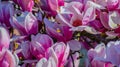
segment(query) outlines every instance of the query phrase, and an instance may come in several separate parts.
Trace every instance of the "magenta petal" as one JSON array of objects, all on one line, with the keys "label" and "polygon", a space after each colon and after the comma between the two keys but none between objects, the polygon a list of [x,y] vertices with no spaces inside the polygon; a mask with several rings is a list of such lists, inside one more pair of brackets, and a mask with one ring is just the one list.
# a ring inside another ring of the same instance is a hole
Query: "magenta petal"
[{"label": "magenta petal", "polygon": [[8,65],[7,61],[2,61],[4,62],[0,62],[3,64],[0,64],[1,67],[9,67],[9,63]]},{"label": "magenta petal", "polygon": [[10,17],[12,17],[14,13],[14,9],[12,3],[8,2],[0,2],[0,16],[1,14],[0,18],[0,22],[3,23],[8,27],[12,26],[10,24],[10,20],[9,22]]},{"label": "magenta petal", "polygon": [[118,8],[119,4],[119,0],[108,0],[110,1],[107,0],[107,6],[108,10],[113,10],[117,8]]},{"label": "magenta petal", "polygon": [[63,6],[64,4],[64,0],[58,0],[58,4],[59,6]]},{"label": "magenta petal", "polygon": [[105,32],[106,30],[102,24],[99,20],[94,20],[90,22],[89,21],[90,26],[91,26],[97,30],[101,32]]},{"label": "magenta petal", "polygon": [[25,11],[32,11],[32,6],[33,8],[34,4],[33,0],[13,0],[14,2],[20,6],[21,6],[22,10]]},{"label": "magenta petal", "polygon": [[91,62],[92,66],[93,67],[113,67],[114,65],[108,62],[101,61],[96,58],[97,59],[95,59]]},{"label": "magenta petal", "polygon": [[100,14],[100,18],[101,22],[105,28],[110,29],[111,29],[108,23],[109,18],[108,20],[108,14],[105,12],[101,12]]},{"label": "magenta petal", "polygon": [[61,31],[64,36],[62,37],[64,37],[66,42],[72,39],[72,35],[73,33],[74,32],[70,31],[70,27],[66,26],[62,26],[62,30],[61,28],[62,31]]},{"label": "magenta petal", "polygon": [[50,10],[56,11],[58,8],[58,0],[53,0],[55,1],[51,0],[47,0],[50,8],[52,9]]}]

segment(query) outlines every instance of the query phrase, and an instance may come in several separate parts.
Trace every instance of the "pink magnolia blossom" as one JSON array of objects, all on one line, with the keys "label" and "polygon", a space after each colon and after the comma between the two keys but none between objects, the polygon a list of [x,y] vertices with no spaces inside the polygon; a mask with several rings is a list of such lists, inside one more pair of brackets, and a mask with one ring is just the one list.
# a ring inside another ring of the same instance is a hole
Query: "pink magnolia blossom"
[{"label": "pink magnolia blossom", "polygon": [[90,8],[90,6],[87,8],[86,9],[84,12],[84,5],[82,3],[78,2],[73,2],[66,4],[66,6],[64,6],[63,10],[66,10],[62,12],[62,13],[69,16],[72,16],[68,18],[70,18],[69,22],[66,18],[66,16],[62,16],[62,14],[58,14],[57,18],[55,19],[60,20],[62,21],[57,21],[63,23],[64,23],[70,26],[70,27],[74,26],[72,27],[77,27],[82,25],[86,25],[89,21],[91,21],[95,19],[95,11],[94,7],[91,6]]},{"label": "pink magnolia blossom", "polygon": [[41,59],[40,60],[36,65],[36,67],[63,67],[65,64],[67,60],[69,53],[69,46],[64,44],[63,42],[58,42],[60,43],[55,43],[53,46],[48,49],[46,57]]},{"label": "pink magnolia blossom", "polygon": [[95,8],[92,6],[86,7],[86,9],[84,9],[84,5],[82,3],[78,2],[71,2],[67,4],[66,5],[63,9],[65,11],[62,11],[60,15],[59,12],[56,17],[57,22],[58,22],[62,25],[68,26],[71,27],[72,32],[73,31],[83,31],[84,30],[88,32],[94,34],[92,33],[97,34],[99,33],[93,28],[87,25],[89,22],[95,20],[95,16],[96,16],[95,12]]},{"label": "pink magnolia blossom", "polygon": [[90,49],[88,52],[88,57],[90,61],[91,66],[94,67],[113,67],[114,66],[111,62],[106,60],[106,49],[104,44],[101,44],[97,46],[96,45],[95,49]]},{"label": "pink magnolia blossom", "polygon": [[115,42],[112,41],[108,43],[106,47],[105,46],[104,44],[101,44],[95,47],[95,49],[90,49],[88,52],[88,56],[90,63],[92,67],[97,67],[95,66],[100,67],[108,67],[119,66],[120,64],[119,57],[120,59],[119,55],[120,55],[119,53],[120,43],[119,41],[115,41]]},{"label": "pink magnolia blossom", "polygon": [[48,35],[42,34],[37,34],[36,36],[32,35],[31,39],[32,39],[30,47],[30,50],[33,56],[34,56],[38,59],[45,57],[46,53],[47,50],[49,50],[47,49],[53,45],[53,41],[52,40]]},{"label": "pink magnolia blossom", "polygon": [[49,50],[50,55],[49,55],[48,59],[44,57],[45,58],[42,58],[37,62],[36,67],[57,67],[58,61],[58,59],[53,49],[51,47]]},{"label": "pink magnolia blossom", "polygon": [[38,32],[38,23],[36,17],[30,12],[24,12],[21,16],[17,17],[12,17],[10,20],[11,25],[19,31],[22,35],[26,35],[35,34]]}]

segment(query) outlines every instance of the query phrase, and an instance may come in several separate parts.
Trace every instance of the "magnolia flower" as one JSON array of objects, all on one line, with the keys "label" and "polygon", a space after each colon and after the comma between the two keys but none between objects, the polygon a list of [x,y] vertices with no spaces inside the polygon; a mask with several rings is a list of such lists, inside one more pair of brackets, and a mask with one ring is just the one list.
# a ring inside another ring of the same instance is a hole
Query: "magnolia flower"
[{"label": "magnolia flower", "polygon": [[62,41],[65,42],[69,41],[72,37],[72,31],[68,30],[71,28],[67,26],[63,26],[56,23],[54,23],[45,18],[44,17],[44,21],[46,28],[47,33],[52,37],[56,38],[58,41]]},{"label": "magnolia flower", "polygon": [[4,27],[0,26],[0,50],[2,50],[2,48],[9,48],[10,41],[10,37],[8,32]]},{"label": "magnolia flower", "polygon": [[114,66],[110,61],[106,60],[106,56],[107,58],[106,53],[106,49],[104,44],[99,44],[99,45],[94,48],[96,49],[90,49],[88,52],[88,56],[90,63],[92,67],[113,67]]},{"label": "magnolia flower", "polygon": [[12,3],[8,2],[0,2],[0,16],[1,14],[0,18],[0,22],[4,24],[8,27],[10,27],[11,26],[9,20],[14,14],[14,9]]},{"label": "magnolia flower", "polygon": [[118,66],[116,67],[120,66],[120,59],[119,61],[120,55],[119,51],[120,45],[120,41],[116,41],[114,42],[112,41],[108,43],[106,47],[105,46],[104,44],[101,44],[95,47],[95,49],[90,49],[88,52],[88,57],[90,61],[92,67],[109,67]]},{"label": "magnolia flower", "polygon": [[[78,2],[72,2],[67,4],[61,9],[65,11],[61,11],[60,15],[59,12],[56,17],[57,22],[67,25],[71,27],[76,26],[74,27],[81,25],[82,25],[82,16],[81,11],[83,7],[83,4],[82,4]],[[72,16],[71,17],[71,15],[72,15]]]},{"label": "magnolia flower", "polygon": [[[95,11],[94,7],[91,6],[86,8],[86,10],[82,9],[84,8],[84,5],[82,3],[78,2],[73,2],[66,4],[66,6],[62,9],[65,11],[60,12],[64,14],[63,15],[65,14],[65,17],[64,15],[63,17],[62,14],[58,14],[56,19],[58,20],[62,20],[60,22],[58,21],[60,23],[64,23],[71,27],[77,27],[83,25],[85,25],[89,22],[95,19]],[[67,17],[66,15],[70,16],[70,17],[67,18],[71,18],[70,19],[69,21],[66,17]]]},{"label": "magnolia flower", "polygon": [[49,50],[50,55],[49,55],[48,59],[44,57],[45,58],[42,58],[37,62],[36,67],[57,67],[58,61],[58,59],[53,49],[51,47]]},{"label": "magnolia flower", "polygon": [[21,7],[23,11],[32,11],[32,6],[33,8],[34,4],[33,0],[12,0]]},{"label": "magnolia flower", "polygon": [[16,67],[17,66],[15,60],[15,58],[14,57],[10,51],[4,48],[0,51],[0,66],[3,67]]},{"label": "magnolia flower", "polygon": [[67,46],[62,42],[58,43],[57,43],[53,45],[53,46],[48,49],[46,57],[45,57],[41,59],[40,60],[36,65],[36,67],[63,67],[65,64],[67,60],[69,53],[69,48],[68,44]]},{"label": "magnolia flower", "polygon": [[64,0],[53,0],[55,1],[51,0],[40,0],[40,4],[42,9],[49,15],[55,16],[59,10],[61,5],[62,7],[64,4]]},{"label": "magnolia flower", "polygon": [[38,59],[39,59],[45,56],[46,52],[50,46],[51,47],[53,45],[53,41],[52,40],[48,35],[42,34],[38,34],[35,36],[32,35],[31,39],[32,39],[30,47],[30,50],[33,56],[34,56]]},{"label": "magnolia flower", "polygon": [[100,32],[98,32],[93,28],[87,25],[89,22],[95,20],[96,15],[95,12],[95,8],[93,6],[85,7],[87,8],[83,10],[84,6],[82,3],[78,2],[73,2],[66,4],[66,5],[63,9],[63,11],[59,14],[57,14],[56,19],[57,22],[61,24],[61,25],[68,26],[70,27],[72,31],[83,31],[84,30],[90,33],[94,34],[98,34]]},{"label": "magnolia flower", "polygon": [[17,17],[12,17],[10,20],[11,25],[15,28],[23,35],[36,34],[38,31],[38,23],[36,17],[30,12],[24,12],[21,16]]}]

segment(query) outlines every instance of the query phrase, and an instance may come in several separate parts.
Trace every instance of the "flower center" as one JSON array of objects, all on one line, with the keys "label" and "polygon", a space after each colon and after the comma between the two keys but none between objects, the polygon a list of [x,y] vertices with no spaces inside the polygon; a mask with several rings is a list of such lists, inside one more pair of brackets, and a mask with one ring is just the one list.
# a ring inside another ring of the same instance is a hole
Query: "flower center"
[{"label": "flower center", "polygon": [[82,25],[82,21],[80,20],[75,20],[72,25],[76,27]]},{"label": "flower center", "polygon": [[56,30],[59,34],[61,31],[58,27]]}]

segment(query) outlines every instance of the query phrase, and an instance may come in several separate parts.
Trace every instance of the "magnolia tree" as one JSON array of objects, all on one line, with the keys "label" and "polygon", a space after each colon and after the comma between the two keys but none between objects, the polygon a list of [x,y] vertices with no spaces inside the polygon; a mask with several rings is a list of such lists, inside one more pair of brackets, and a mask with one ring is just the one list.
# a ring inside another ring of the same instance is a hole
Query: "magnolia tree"
[{"label": "magnolia tree", "polygon": [[120,35],[120,0],[0,0],[0,67],[120,67]]}]

